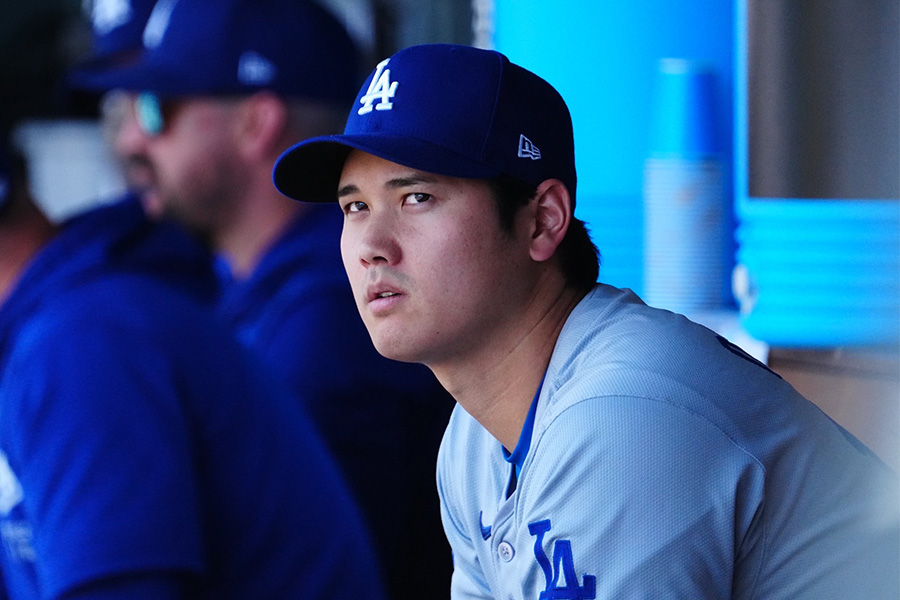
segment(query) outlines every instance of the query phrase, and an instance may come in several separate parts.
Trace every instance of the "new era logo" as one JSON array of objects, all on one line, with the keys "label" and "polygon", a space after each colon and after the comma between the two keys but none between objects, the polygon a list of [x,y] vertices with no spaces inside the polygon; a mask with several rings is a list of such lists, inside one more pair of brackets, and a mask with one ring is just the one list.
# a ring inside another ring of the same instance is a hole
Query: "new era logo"
[{"label": "new era logo", "polygon": [[255,52],[247,51],[242,54],[239,60],[238,69],[238,79],[242,84],[249,85],[265,85],[269,84],[275,80],[277,73],[277,69],[275,65],[265,57]]},{"label": "new era logo", "polygon": [[520,134],[518,150],[518,157],[523,158],[529,158],[533,160],[537,160],[541,159],[541,153],[538,147],[534,145],[530,139],[523,135]]}]

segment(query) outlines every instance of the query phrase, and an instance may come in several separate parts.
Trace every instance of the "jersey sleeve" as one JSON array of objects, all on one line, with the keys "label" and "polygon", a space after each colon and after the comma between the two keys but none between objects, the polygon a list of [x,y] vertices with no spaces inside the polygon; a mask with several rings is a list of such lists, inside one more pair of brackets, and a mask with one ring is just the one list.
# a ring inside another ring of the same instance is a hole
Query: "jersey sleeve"
[{"label": "jersey sleeve", "polygon": [[611,598],[622,600],[644,598],[683,598],[732,599],[732,585],[748,583],[735,581],[734,564],[741,559],[741,546],[756,541],[743,538],[761,505],[763,469],[710,423],[699,416],[662,401],[639,398],[592,398],[575,404],[553,418],[531,451],[520,478],[517,524],[522,597]]},{"label": "jersey sleeve", "polygon": [[17,374],[8,387],[3,411],[2,442],[12,468],[22,487],[22,500],[17,514],[32,533],[31,556],[38,583],[49,598],[100,579],[139,571],[199,572],[203,567],[199,501],[193,469],[190,426],[178,398],[177,382],[165,352],[149,339],[109,319],[80,315],[76,318],[26,331],[26,346],[8,372]]}]

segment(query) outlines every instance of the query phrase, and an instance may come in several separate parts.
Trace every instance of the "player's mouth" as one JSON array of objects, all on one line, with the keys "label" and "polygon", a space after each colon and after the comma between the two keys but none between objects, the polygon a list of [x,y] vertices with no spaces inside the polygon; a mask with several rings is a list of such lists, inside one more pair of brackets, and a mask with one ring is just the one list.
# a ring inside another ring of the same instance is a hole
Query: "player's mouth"
[{"label": "player's mouth", "polygon": [[398,288],[380,281],[379,283],[370,285],[367,291],[366,298],[369,310],[376,315],[383,314],[392,309],[400,303],[406,295]]},{"label": "player's mouth", "polygon": [[399,297],[403,295],[399,290],[391,289],[378,289],[380,290],[369,291],[367,295],[367,301],[370,303],[393,298]]}]

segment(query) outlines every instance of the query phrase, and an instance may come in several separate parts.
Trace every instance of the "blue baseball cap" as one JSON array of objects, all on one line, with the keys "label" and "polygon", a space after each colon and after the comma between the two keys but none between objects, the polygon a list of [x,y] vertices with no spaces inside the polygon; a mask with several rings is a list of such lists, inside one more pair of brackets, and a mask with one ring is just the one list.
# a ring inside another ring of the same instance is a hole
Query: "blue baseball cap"
[{"label": "blue baseball cap", "polygon": [[91,9],[92,38],[94,55],[99,59],[117,56],[124,53],[136,51],[142,49],[142,34],[147,21],[155,4],[155,0],[94,0]]},{"label": "blue baseball cap", "polygon": [[90,5],[90,14],[92,47],[89,55],[75,66],[68,76],[69,83],[76,88],[83,86],[100,73],[121,66],[134,59],[143,50],[142,35],[145,26],[156,0],[94,0]]},{"label": "blue baseball cap", "polygon": [[572,122],[565,101],[551,85],[533,73],[510,62],[502,53],[472,47],[447,44],[429,44],[405,48],[378,65],[359,91],[342,134],[310,138],[291,147],[278,158],[273,171],[274,185],[287,197],[310,202],[334,201],[344,161],[353,148],[411,168],[452,177],[487,179],[505,175],[535,187],[548,178],[558,178],[566,185],[574,203],[576,183]]},{"label": "blue baseball cap", "polygon": [[82,88],[98,90],[119,89],[151,91],[163,96],[246,94],[265,89],[287,96],[293,96],[328,102],[345,103],[354,95],[359,73],[359,53],[347,30],[328,10],[309,0],[157,0],[142,32],[143,52],[135,64],[81,79]]}]

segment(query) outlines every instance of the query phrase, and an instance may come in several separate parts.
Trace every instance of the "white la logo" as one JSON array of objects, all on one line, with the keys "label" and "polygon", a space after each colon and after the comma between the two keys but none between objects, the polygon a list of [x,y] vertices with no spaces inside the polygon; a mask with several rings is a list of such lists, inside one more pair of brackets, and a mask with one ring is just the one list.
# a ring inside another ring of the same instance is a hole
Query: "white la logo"
[{"label": "white la logo", "polygon": [[114,29],[128,22],[131,17],[131,8],[129,0],[97,0],[94,4],[91,11],[92,24],[95,31],[98,35],[103,35],[107,34]]},{"label": "white la logo", "polygon": [[242,83],[248,85],[264,85],[269,84],[274,81],[277,75],[277,67],[263,55],[252,51],[246,51],[241,55],[238,65],[238,80]]},{"label": "white la logo", "polygon": [[398,86],[398,82],[390,82],[390,70],[385,68],[390,59],[386,59],[377,65],[375,73],[365,95],[361,97],[360,101],[363,105],[358,111],[359,115],[367,114],[373,110],[373,101],[379,100],[378,104],[374,105],[374,109],[379,110],[390,110],[394,106],[390,100],[394,97]]},{"label": "white la logo", "polygon": [[5,516],[9,514],[23,499],[23,491],[19,481],[9,464],[5,453],[0,452],[0,515]]},{"label": "white la logo", "polygon": [[142,38],[145,48],[151,49],[156,47],[160,44],[165,33],[168,28],[171,14],[178,0],[159,0],[152,10],[144,29]]}]

